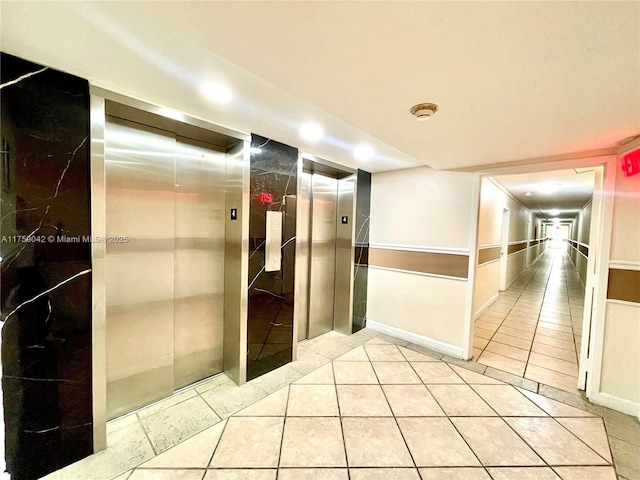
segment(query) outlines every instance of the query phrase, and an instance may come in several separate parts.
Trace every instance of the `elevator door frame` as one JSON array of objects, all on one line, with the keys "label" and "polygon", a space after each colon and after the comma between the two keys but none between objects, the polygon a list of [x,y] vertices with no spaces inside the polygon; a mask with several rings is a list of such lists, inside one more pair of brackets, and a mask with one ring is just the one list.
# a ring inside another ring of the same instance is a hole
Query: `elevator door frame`
[{"label": "elevator door frame", "polygon": [[[246,342],[241,341],[246,337],[248,247],[249,171],[250,134],[232,130],[183,114],[178,114],[180,124],[208,130],[212,136],[230,137],[235,143],[227,149],[227,188],[225,194],[226,228],[227,237],[225,250],[224,367],[226,373],[238,384],[246,382]],[[106,238],[106,209],[104,140],[105,136],[106,103],[113,102],[163,117],[167,123],[175,122],[175,112],[169,112],[166,108],[140,101],[90,84],[90,130],[91,234],[93,238]],[[106,283],[105,272],[106,242],[93,242],[91,246],[92,270],[92,327],[92,377],[93,448],[96,453],[106,448],[107,401],[106,394]],[[235,208],[236,214],[232,220],[228,212]]]},{"label": "elevator door frame", "polygon": [[[339,290],[338,295],[334,295],[334,315],[333,329],[347,335],[352,333],[355,239],[355,219],[357,188],[357,171],[331,162],[306,156],[302,154],[299,161],[298,172],[298,219],[296,237],[296,299],[294,325],[294,339],[300,341],[309,338],[309,309],[311,246],[311,178],[313,174],[336,177],[345,188],[340,196],[340,189],[336,191],[338,203],[336,217],[339,221],[343,215],[347,217],[347,224],[336,221],[336,241],[343,244],[342,248],[337,249],[336,264],[340,270],[338,283],[334,278],[334,291]],[[297,342],[294,342],[294,359],[296,358]]]}]

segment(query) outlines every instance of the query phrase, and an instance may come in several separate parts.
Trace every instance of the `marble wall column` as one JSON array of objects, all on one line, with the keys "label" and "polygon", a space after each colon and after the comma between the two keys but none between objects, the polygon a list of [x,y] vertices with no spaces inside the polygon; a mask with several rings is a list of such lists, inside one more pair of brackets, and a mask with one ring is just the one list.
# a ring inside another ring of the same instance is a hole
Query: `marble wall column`
[{"label": "marble wall column", "polygon": [[363,170],[358,170],[357,175],[357,183],[355,237],[355,253],[354,266],[355,270],[354,281],[353,308],[353,319],[352,328],[353,334],[366,326],[367,300],[368,263],[371,187],[371,174]]},{"label": "marble wall column", "polygon": [[[248,348],[247,381],[292,361],[293,332],[295,251],[297,171],[298,149],[256,135],[252,135],[250,170],[249,270],[247,336]],[[265,264],[266,228],[267,212],[282,212],[281,264],[279,270],[269,271]]]},{"label": "marble wall column", "polygon": [[2,53],[0,57],[2,110],[1,121],[2,163],[0,228],[1,284],[0,308],[2,324],[2,376],[6,463],[12,479],[35,479],[91,454],[93,450],[91,379],[91,290],[89,152],[89,96],[88,81]]}]

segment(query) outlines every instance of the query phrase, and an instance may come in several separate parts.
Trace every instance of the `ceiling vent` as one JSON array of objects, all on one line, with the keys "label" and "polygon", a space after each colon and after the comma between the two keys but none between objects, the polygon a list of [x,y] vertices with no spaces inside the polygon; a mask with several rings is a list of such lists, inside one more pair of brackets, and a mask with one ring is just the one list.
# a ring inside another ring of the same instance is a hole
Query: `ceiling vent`
[{"label": "ceiling vent", "polygon": [[431,103],[423,103],[413,106],[409,111],[420,121],[424,121],[428,120],[431,116],[435,114],[438,109],[438,105]]}]

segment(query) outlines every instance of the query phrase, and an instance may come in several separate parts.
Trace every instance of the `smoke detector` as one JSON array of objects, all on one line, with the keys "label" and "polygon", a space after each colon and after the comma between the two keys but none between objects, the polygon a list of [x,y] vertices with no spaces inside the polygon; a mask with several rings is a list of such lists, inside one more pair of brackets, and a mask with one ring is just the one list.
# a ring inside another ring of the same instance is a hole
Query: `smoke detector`
[{"label": "smoke detector", "polygon": [[431,103],[423,103],[413,106],[409,111],[416,117],[418,121],[424,121],[428,120],[431,116],[435,114],[438,109],[438,105]]}]

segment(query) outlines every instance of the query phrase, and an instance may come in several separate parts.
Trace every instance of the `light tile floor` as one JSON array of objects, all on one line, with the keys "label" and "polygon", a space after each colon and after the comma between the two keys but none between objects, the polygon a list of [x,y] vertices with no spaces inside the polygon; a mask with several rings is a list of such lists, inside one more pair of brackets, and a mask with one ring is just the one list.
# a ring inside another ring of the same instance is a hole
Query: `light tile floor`
[{"label": "light tile floor", "polygon": [[[404,341],[365,330],[348,337],[333,332],[299,345],[299,360],[268,374],[257,385],[253,381],[242,387],[232,387],[222,375],[111,423],[108,449],[51,475],[50,479],[189,480],[441,480],[453,479],[536,480],[634,480],[640,478],[640,427],[636,419],[593,405],[574,395],[473,362],[463,362]],[[185,415],[185,403],[202,398],[219,420],[195,434],[175,416]],[[174,434],[183,440],[171,447],[154,439],[172,430],[161,438],[170,439]],[[144,419],[163,413],[165,422],[145,423]]]},{"label": "light tile floor", "polygon": [[476,320],[474,332],[474,359],[483,364],[572,393],[579,393],[577,386],[578,360],[580,349],[584,296],[584,292],[575,270],[566,253],[558,250],[547,250],[539,260],[520,276],[508,290],[500,293],[499,299],[493,304]]}]

